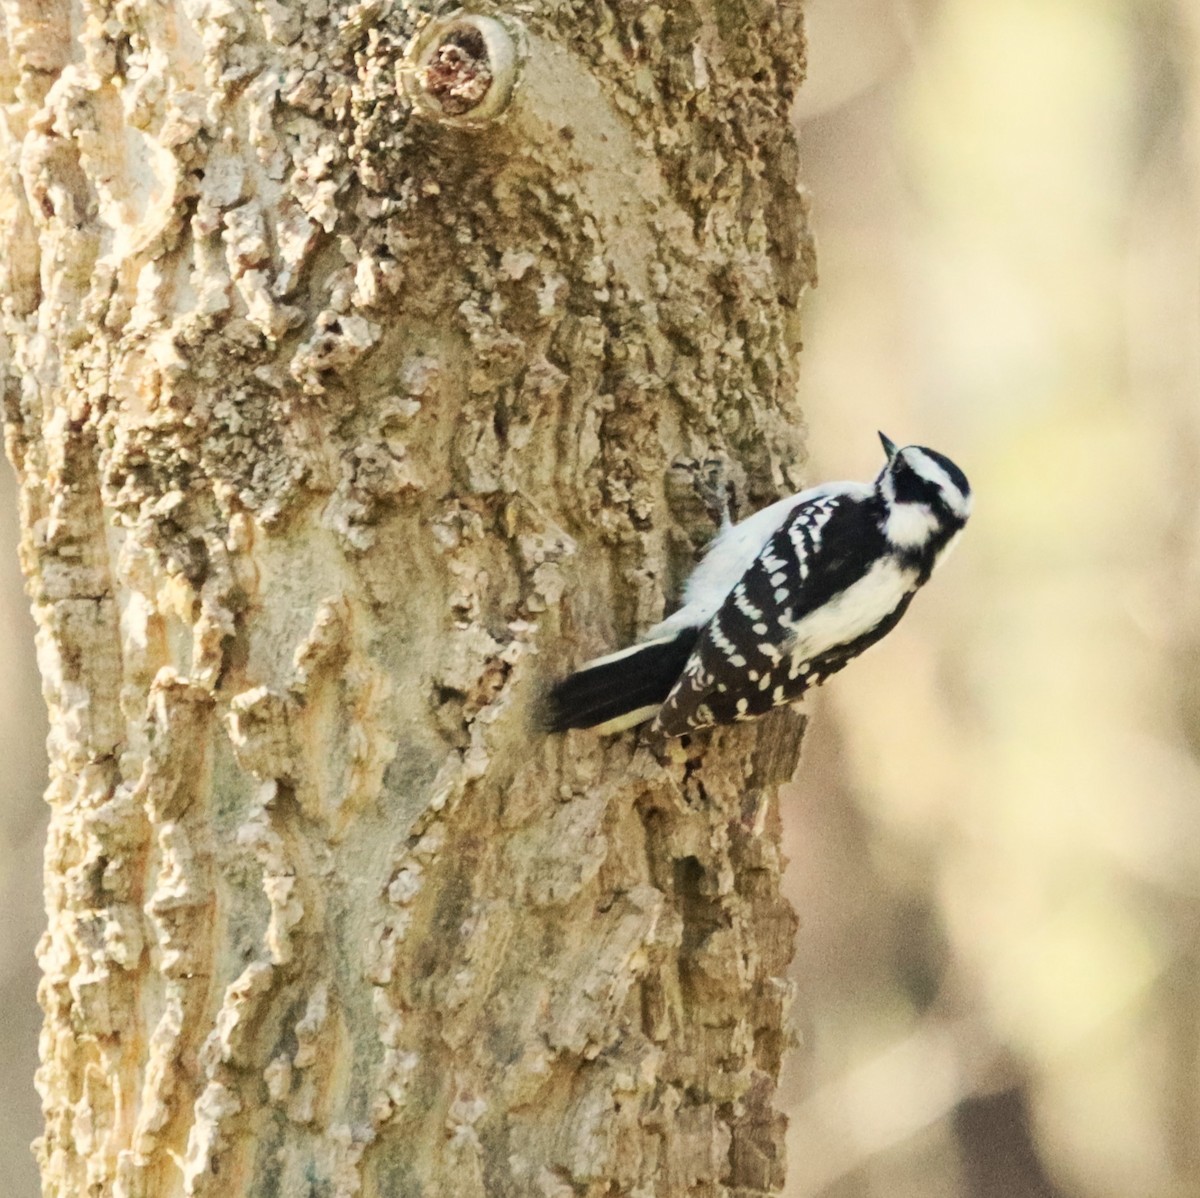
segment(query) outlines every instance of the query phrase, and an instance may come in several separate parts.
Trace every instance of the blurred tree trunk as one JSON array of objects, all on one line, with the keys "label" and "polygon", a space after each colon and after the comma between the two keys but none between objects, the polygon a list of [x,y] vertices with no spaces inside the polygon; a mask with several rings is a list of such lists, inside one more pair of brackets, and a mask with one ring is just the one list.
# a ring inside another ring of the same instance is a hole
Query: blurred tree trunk
[{"label": "blurred tree trunk", "polygon": [[793,916],[780,897],[775,787],[795,766],[800,721],[787,716],[688,745],[536,734],[529,713],[546,676],[628,639],[661,615],[714,523],[703,482],[723,473],[744,509],[796,486],[795,305],[812,272],[787,111],[803,65],[798,8],[756,0],[650,5],[529,3],[504,25],[460,17],[426,29],[419,4],[328,0],[8,0],[3,9],[2,307],[7,447],[22,486],[23,554],[52,729],[40,1085],[47,1126],[37,1146],[47,1195],[753,1195],[780,1187],[782,1127],[771,1101],[781,1052]]}]

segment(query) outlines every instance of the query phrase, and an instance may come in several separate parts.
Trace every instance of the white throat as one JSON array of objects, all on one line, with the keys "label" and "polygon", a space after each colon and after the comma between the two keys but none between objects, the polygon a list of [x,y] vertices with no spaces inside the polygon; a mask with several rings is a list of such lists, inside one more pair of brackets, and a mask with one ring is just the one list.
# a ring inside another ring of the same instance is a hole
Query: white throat
[{"label": "white throat", "polygon": [[910,549],[927,544],[940,526],[940,522],[927,504],[894,502],[890,505],[884,531],[888,541],[899,548]]}]

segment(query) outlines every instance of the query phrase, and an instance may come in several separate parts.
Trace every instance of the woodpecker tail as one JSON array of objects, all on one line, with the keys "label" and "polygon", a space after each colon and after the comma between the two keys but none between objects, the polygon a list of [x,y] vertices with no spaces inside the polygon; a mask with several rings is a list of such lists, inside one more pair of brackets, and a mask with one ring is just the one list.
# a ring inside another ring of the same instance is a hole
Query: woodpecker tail
[{"label": "woodpecker tail", "polygon": [[601,733],[616,733],[652,717],[678,680],[699,636],[700,628],[688,628],[671,636],[637,644],[619,652],[593,660],[553,686],[546,698],[544,708],[544,727],[551,732],[560,732],[573,728],[598,728]]}]

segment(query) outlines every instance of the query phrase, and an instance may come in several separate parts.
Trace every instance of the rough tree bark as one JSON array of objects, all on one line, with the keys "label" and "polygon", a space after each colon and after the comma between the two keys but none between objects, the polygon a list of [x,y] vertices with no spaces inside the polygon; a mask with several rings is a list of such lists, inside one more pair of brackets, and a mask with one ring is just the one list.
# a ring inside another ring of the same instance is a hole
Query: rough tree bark
[{"label": "rough tree bark", "polygon": [[429,14],[403,0],[3,0],[1,278],[7,448],[22,485],[23,551],[52,731],[40,1086],[47,1128],[36,1146],[47,1195],[757,1195],[781,1186],[782,1121],[773,1109],[794,918],[780,896],[775,785],[793,770],[800,733],[795,715],[666,746],[636,736],[544,738],[529,727],[536,688],[562,668],[625,641],[661,615],[716,519],[704,482],[723,475],[743,511],[797,486],[796,302],[812,272],[787,109],[803,65],[799,11],[781,0],[696,0],[672,4],[530,0],[483,19]]}]

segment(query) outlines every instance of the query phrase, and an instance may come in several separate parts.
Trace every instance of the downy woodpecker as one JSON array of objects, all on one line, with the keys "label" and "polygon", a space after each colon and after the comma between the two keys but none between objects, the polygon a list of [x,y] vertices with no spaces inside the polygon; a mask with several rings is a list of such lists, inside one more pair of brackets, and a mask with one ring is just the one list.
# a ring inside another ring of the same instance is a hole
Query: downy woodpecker
[{"label": "downy woodpecker", "polygon": [[551,732],[584,727],[611,734],[651,719],[665,736],[680,736],[711,726],[756,718],[776,706],[792,704],[890,631],[962,531],[971,510],[971,491],[964,473],[944,455],[916,445],[899,449],[881,433],[887,464],[873,483],[841,482],[818,486],[771,505],[718,534],[685,586],[683,605],[631,647],[589,662],[554,686],[548,695],[544,722]]}]

